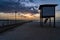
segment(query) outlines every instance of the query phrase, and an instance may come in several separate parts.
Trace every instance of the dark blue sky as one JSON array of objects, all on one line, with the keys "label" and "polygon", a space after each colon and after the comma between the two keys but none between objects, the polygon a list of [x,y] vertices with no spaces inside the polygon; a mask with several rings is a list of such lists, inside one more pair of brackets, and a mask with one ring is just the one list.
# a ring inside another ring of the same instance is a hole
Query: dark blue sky
[{"label": "dark blue sky", "polygon": [[[23,10],[24,10],[24,7],[26,10],[28,9],[29,10],[30,9],[31,10],[31,9],[34,10],[37,9],[39,7],[39,5],[41,5],[41,4],[58,4],[58,6],[57,7],[56,10],[60,10],[60,0],[21,0],[19,1],[20,4],[19,5],[20,8]],[[4,10],[6,11],[5,9],[9,10],[14,9],[15,10],[15,9],[18,9],[16,7],[18,2],[18,0],[0,0],[0,9],[2,9],[2,10],[0,10],[0,11],[4,11]],[[25,7],[26,7],[26,8]]]},{"label": "dark blue sky", "polygon": [[[58,10],[60,10],[60,0],[32,0],[34,1],[30,2],[34,4],[30,4],[31,5],[35,5],[46,4],[58,4],[57,9]],[[29,6],[29,3],[28,5]]]}]

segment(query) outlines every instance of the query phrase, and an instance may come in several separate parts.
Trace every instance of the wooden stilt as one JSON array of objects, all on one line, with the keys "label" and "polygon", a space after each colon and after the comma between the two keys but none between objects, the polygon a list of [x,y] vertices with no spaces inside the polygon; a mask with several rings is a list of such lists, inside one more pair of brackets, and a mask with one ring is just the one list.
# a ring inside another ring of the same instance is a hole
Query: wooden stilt
[{"label": "wooden stilt", "polygon": [[51,16],[49,19],[49,27],[51,27]]},{"label": "wooden stilt", "polygon": [[54,29],[55,27],[55,16],[54,18]]},{"label": "wooden stilt", "polygon": [[43,19],[44,18],[40,17],[40,26],[43,27]]}]

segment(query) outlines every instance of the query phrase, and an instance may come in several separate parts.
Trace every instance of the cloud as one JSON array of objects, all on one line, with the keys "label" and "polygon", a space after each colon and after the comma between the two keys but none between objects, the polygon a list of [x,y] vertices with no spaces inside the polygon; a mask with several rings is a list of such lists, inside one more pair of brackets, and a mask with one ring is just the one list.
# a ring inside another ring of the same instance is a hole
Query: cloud
[{"label": "cloud", "polygon": [[[25,1],[25,4],[22,4],[22,2],[19,4],[17,2],[14,2],[14,1],[7,1],[7,0],[3,1],[3,0],[0,0],[0,12],[14,12],[14,11],[18,11],[18,12],[25,12],[26,11],[26,12],[32,12],[34,13],[37,12],[35,8],[33,11],[31,10],[31,8],[34,8],[36,6],[33,3],[28,3],[30,6],[28,6]],[[33,4],[34,6],[32,6]],[[19,5],[19,6],[18,6]]]},{"label": "cloud", "polygon": [[12,10],[10,9],[13,9],[13,7],[11,7],[16,5],[16,3],[12,2],[0,1],[0,12]]},{"label": "cloud", "polygon": [[[34,13],[37,12],[38,8],[40,4],[46,4],[47,3],[48,4],[48,3],[53,3],[53,2],[55,3],[56,2],[58,1],[50,0],[50,1],[49,0],[20,0],[20,4],[18,4],[18,2],[17,2],[18,0],[0,0],[0,12],[14,12],[14,11],[18,11],[18,12],[25,12],[26,11],[26,12],[32,12]],[[33,10],[30,10],[33,9]],[[19,6],[18,6],[19,5]],[[60,7],[60,6],[59,6]]]}]

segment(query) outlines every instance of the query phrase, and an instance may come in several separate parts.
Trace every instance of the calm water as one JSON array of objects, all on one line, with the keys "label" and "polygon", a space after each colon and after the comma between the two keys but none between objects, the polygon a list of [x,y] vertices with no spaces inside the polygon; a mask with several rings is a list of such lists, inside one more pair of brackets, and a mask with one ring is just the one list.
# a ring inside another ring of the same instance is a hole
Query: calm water
[{"label": "calm water", "polygon": [[[7,20],[3,21],[4,20],[0,20],[0,26],[12,24],[23,22],[23,21],[20,20],[20,21],[9,20],[11,21]],[[59,26],[60,26],[60,20],[56,20],[56,24],[54,25]],[[37,21],[33,21],[35,22],[39,22],[41,20]],[[51,24],[53,25],[53,19]],[[49,23],[50,22],[46,23],[49,24]]]},{"label": "calm water", "polygon": [[18,20],[14,21],[16,20],[9,20],[11,21],[7,20],[0,20],[0,26],[12,24],[23,22],[24,21],[19,20],[18,22]]}]

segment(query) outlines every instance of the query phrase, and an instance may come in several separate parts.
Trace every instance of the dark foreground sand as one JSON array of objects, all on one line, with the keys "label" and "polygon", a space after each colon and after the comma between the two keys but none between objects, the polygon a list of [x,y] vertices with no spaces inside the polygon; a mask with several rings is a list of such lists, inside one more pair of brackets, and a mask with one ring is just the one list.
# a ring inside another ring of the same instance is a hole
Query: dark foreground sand
[{"label": "dark foreground sand", "polygon": [[0,40],[60,40],[60,28],[44,28],[46,27],[42,28],[40,27],[38,22],[30,22],[32,23],[27,23],[23,25],[16,28],[12,29],[11,30],[6,32],[2,34],[0,34]]}]

